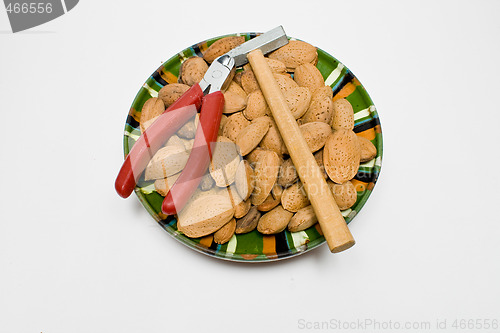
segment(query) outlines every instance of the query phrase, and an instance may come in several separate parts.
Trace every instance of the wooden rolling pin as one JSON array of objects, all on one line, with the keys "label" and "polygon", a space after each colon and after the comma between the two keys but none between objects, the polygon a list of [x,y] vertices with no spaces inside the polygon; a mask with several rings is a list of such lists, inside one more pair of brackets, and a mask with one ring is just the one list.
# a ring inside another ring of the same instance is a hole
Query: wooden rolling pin
[{"label": "wooden rolling pin", "polygon": [[324,178],[320,169],[304,138],[294,117],[291,113],[285,98],[282,93],[266,60],[259,49],[250,52],[247,56],[267,103],[270,108],[281,135],[311,203],[331,252],[337,253],[350,248],[355,242],[335,201],[332,193]]}]

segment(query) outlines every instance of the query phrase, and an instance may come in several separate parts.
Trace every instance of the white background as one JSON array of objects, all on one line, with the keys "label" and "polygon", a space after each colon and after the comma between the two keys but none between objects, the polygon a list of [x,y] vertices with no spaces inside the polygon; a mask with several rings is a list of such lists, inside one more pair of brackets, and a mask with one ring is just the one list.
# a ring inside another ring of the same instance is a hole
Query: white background
[{"label": "white background", "polygon": [[[500,319],[500,281],[499,154],[498,144],[500,73],[500,1],[252,1],[238,8],[235,1],[114,1],[83,0],[65,16],[23,33],[11,34],[5,10],[0,9],[0,113],[2,122],[0,148],[0,332],[258,332],[284,332],[305,331],[316,322],[376,320],[380,323],[430,322],[434,331],[437,320],[446,320],[447,331],[458,331],[451,327],[454,319]],[[344,253],[331,255],[325,245],[305,255],[280,262],[254,265],[224,262],[196,253],[169,237],[144,210],[135,196],[123,201],[114,191],[114,180],[122,162],[122,139],[125,120],[135,94],[148,76],[164,61],[181,49],[211,37],[239,31],[265,31],[281,24],[289,35],[308,41],[334,55],[355,73],[372,97],[380,115],[384,138],[384,158],[381,176],[369,201],[349,226],[358,244]]]}]

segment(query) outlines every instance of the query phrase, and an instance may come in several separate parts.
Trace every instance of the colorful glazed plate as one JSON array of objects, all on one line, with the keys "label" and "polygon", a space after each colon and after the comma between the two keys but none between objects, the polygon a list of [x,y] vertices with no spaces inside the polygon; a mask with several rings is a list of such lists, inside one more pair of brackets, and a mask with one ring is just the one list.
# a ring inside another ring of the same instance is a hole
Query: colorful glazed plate
[{"label": "colorful glazed plate", "polygon": [[[165,217],[160,212],[163,199],[154,189],[153,183],[141,180],[135,190],[138,197],[145,208],[158,223],[173,237],[190,248],[213,257],[227,260],[245,262],[258,262],[273,261],[293,257],[307,252],[322,245],[325,241],[318,224],[302,232],[291,233],[286,230],[278,234],[265,236],[255,230],[247,234],[235,235],[228,243],[221,245],[215,243],[212,236],[195,239],[191,239],[178,232],[176,226],[176,219],[172,216]],[[355,205],[351,208],[342,212],[347,223],[351,222],[363,206],[371,194],[380,172],[383,151],[382,136],[379,118],[375,107],[371,99],[359,81],[348,68],[332,56],[318,48],[318,68],[324,77],[326,84],[332,87],[334,99],[345,98],[352,104],[354,111],[355,125],[354,130],[356,134],[367,138],[373,142],[377,149],[377,156],[372,160],[361,165],[357,174],[352,182],[356,188],[358,197]],[[126,121],[124,139],[124,154],[128,154],[130,149],[140,135],[139,121],[142,108],[145,101],[152,97],[156,97],[160,89],[165,85],[176,82],[181,64],[186,58],[193,56],[200,56],[215,41],[225,36],[220,36],[194,45],[183,50],[168,60],[151,75],[141,87],[134,100]],[[247,40],[256,37],[257,33],[239,33]]]}]

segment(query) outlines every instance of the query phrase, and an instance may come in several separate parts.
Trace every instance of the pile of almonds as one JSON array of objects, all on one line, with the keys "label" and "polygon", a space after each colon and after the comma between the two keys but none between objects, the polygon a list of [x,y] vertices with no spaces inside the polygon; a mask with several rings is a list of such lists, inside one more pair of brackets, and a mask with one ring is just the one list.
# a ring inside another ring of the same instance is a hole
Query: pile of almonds
[{"label": "pile of almonds", "polygon": [[[227,242],[236,234],[247,233],[255,229],[264,234],[276,234],[287,228],[291,232],[302,231],[314,225],[317,219],[305,192],[263,95],[250,66],[246,65],[235,76],[224,95],[225,106],[216,147],[209,172],[203,178],[200,186],[188,204],[178,215],[178,229],[189,237],[200,237],[212,234],[216,243],[222,244]],[[360,163],[373,159],[378,152],[370,141],[353,133],[354,121],[353,107],[346,99],[333,100],[332,89],[325,85],[322,75],[316,66],[318,55],[315,47],[302,41],[293,41],[268,55],[267,60],[309,147],[329,184],[337,204],[342,211],[354,205],[357,199],[356,189],[350,181],[357,173]],[[200,81],[213,60],[244,42],[243,36],[224,37],[213,43],[204,53],[203,57],[192,57],[183,61],[177,83],[168,84],[159,91],[158,98],[150,98],[143,106],[140,122],[142,132],[169,106],[194,84]],[[188,158],[196,130],[197,118],[188,123],[159,150],[147,167],[145,175],[146,180],[155,180],[155,190],[164,197],[179,175]]]}]

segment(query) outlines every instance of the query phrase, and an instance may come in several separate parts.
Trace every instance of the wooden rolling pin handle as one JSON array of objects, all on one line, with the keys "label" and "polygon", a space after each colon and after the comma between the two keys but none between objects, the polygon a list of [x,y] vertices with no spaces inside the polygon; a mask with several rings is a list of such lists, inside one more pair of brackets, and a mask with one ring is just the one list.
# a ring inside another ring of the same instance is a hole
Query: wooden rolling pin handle
[{"label": "wooden rolling pin handle", "polygon": [[320,170],[295,120],[267,62],[261,51],[257,49],[251,52],[247,56],[268,105],[293,162],[317,217],[323,233],[331,252],[340,252],[353,246],[355,242],[335,201],[333,195]]}]

